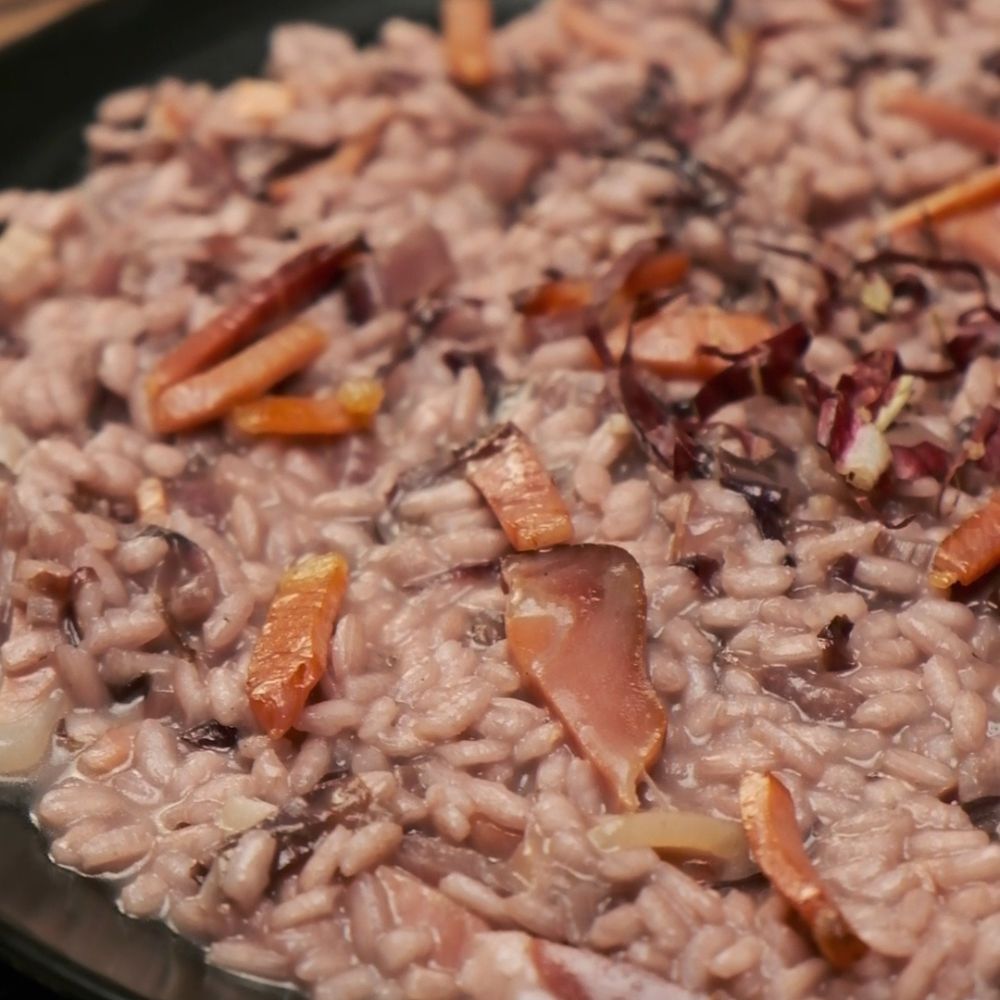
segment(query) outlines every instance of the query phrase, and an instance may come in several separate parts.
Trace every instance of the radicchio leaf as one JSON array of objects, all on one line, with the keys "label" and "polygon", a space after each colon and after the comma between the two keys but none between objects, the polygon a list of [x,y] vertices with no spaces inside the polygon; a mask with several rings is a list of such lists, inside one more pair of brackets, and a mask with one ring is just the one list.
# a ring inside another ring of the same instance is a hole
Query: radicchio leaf
[{"label": "radicchio leaf", "polygon": [[892,474],[897,481],[909,482],[927,475],[942,482],[946,481],[952,466],[952,456],[945,448],[930,441],[923,441],[913,445],[901,445],[895,444],[891,446]]},{"label": "radicchio leaf", "polygon": [[763,538],[781,541],[785,540],[784,527],[786,492],[778,488],[759,482],[743,480],[730,476],[723,476],[719,483],[726,489],[737,493],[744,497],[749,505]]},{"label": "radicchio leaf", "polygon": [[906,253],[891,249],[883,249],[871,257],[855,262],[854,270],[862,274],[883,273],[886,269],[902,265],[939,273],[963,274],[969,277],[975,282],[982,294],[985,308],[989,309],[989,284],[983,269],[973,261],[956,258],[942,258]]},{"label": "radicchio leaf", "polygon": [[186,731],[179,737],[183,742],[196,749],[228,750],[235,746],[239,732],[235,727],[224,725],[213,718]]},{"label": "radicchio leaf", "polygon": [[847,644],[853,629],[853,622],[846,615],[837,615],[818,633],[818,637],[823,647],[823,666],[829,672],[839,672],[851,669],[854,665],[853,658],[848,648]]},{"label": "radicchio leaf", "polygon": [[810,383],[814,397],[820,400],[817,424],[817,440],[830,454],[836,469],[852,486],[864,492],[872,491],[892,463],[893,455],[884,433],[905,405],[913,391],[913,375],[902,374],[896,352],[882,350],[863,355],[851,369],[840,377],[834,390],[828,390],[814,379]]},{"label": "radicchio leaf", "polygon": [[696,554],[678,560],[677,565],[681,566],[693,573],[697,578],[704,593],[709,596],[717,596],[720,592],[714,581],[715,576],[720,568],[720,562],[713,558],[700,554]]},{"label": "radicchio leaf", "polygon": [[153,575],[151,589],[158,595],[169,618],[168,623],[186,644],[190,642],[193,634],[215,605],[219,592],[219,586],[214,564],[206,552],[197,544],[180,533],[150,524],[140,532],[140,537],[158,537],[167,543],[168,551]]},{"label": "radicchio leaf", "polygon": [[966,443],[967,460],[976,464],[985,471],[994,476],[1000,473],[1000,409],[990,404],[984,410],[972,431]]},{"label": "radicchio leaf", "polygon": [[821,328],[827,328],[838,305],[843,301],[842,284],[840,276],[830,267],[816,260],[810,252],[759,240],[753,240],[754,245],[767,252],[801,261],[815,268],[819,273],[824,285],[824,295],[817,302],[815,306],[816,317]]},{"label": "radicchio leaf", "polygon": [[977,828],[987,833],[991,841],[996,842],[1000,839],[1000,796],[990,795],[967,802],[958,803],[968,816],[971,823]]},{"label": "radicchio leaf", "polygon": [[[296,872],[308,859],[320,838],[327,832],[339,824],[354,826],[363,820],[372,804],[370,790],[360,778],[339,773],[332,773],[323,777],[311,791],[289,800],[276,814],[258,824],[255,828],[268,831],[274,836],[277,846],[271,872],[272,884]],[[227,856],[243,834],[239,833],[227,839],[217,850],[216,857]],[[191,874],[199,884],[208,872],[208,864],[197,864]]]},{"label": "radicchio leaf", "polygon": [[819,721],[840,722],[849,719],[864,699],[863,695],[843,685],[837,678],[814,671],[797,671],[784,666],[778,667],[770,666],[757,671],[755,676],[763,689],[796,705],[808,718]]},{"label": "radicchio leaf", "polygon": [[745,352],[727,358],[732,364],[707,381],[693,398],[691,405],[694,412],[701,420],[705,420],[727,404],[760,394],[779,397],[789,378],[798,371],[800,360],[809,346],[812,337],[803,323],[796,323]]},{"label": "radicchio leaf", "polygon": [[[629,419],[641,446],[650,458],[678,477],[691,474],[704,478],[710,474],[706,464],[708,455],[696,445],[692,435],[693,429],[683,417],[678,407],[668,401],[665,389],[658,378],[635,363],[632,351],[633,337],[631,323],[624,349],[613,378],[612,388],[624,413]],[[595,321],[587,324],[586,334],[605,369],[614,370],[614,361],[599,324]],[[651,304],[647,299],[636,304],[632,319],[633,323],[644,316]]]},{"label": "radicchio leaf", "polygon": [[486,399],[486,410],[491,413],[499,400],[505,383],[505,376],[496,363],[494,352],[490,350],[469,350],[453,349],[442,354],[442,359],[452,373],[457,375],[464,367],[474,367],[480,376]]}]

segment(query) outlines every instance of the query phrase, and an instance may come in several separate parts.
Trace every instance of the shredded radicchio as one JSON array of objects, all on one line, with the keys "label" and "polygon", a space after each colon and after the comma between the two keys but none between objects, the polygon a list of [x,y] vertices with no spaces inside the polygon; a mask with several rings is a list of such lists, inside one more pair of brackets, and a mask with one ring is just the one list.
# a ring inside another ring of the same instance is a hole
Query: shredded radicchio
[{"label": "shredded radicchio", "polygon": [[183,742],[196,749],[227,750],[232,748],[236,745],[238,730],[234,727],[224,725],[213,718],[186,731],[180,737]]},{"label": "shredded radicchio", "polygon": [[[258,824],[256,828],[271,832],[277,843],[271,874],[272,885],[299,870],[311,854],[318,840],[327,832],[338,824],[351,825],[361,820],[371,807],[371,797],[368,787],[358,777],[347,777],[340,773],[333,773],[322,778],[312,791],[291,800],[274,816]],[[236,834],[225,842],[218,851],[218,855],[227,854],[239,841],[241,834]],[[208,865],[198,864],[192,874],[201,883],[208,871]]]},{"label": "shredded radicchio", "polygon": [[892,475],[898,482],[909,482],[927,475],[943,482],[949,477],[953,462],[950,452],[942,446],[930,441],[923,441],[913,445],[904,445],[892,444],[891,449]]},{"label": "shredded radicchio", "polygon": [[837,678],[813,671],[800,672],[783,667],[766,667],[755,674],[763,689],[795,704],[808,718],[819,721],[840,722],[850,718],[864,699],[860,693],[844,686]]},{"label": "shredded radicchio", "polygon": [[1000,796],[986,796],[968,802],[960,803],[961,807],[966,813],[974,826],[988,834],[991,841],[1000,841]]},{"label": "shredded radicchio", "polygon": [[[712,351],[731,363],[705,383],[693,398],[683,403],[669,403],[655,378],[639,368],[632,359],[630,338],[618,368],[618,385],[623,408],[648,452],[676,476],[690,475],[704,477],[710,474],[710,461],[706,451],[696,443],[695,436],[703,423],[725,405],[762,393],[779,397],[790,377],[798,371],[800,360],[812,339],[804,325],[796,324],[745,352],[733,355]],[[592,341],[607,362],[607,350],[598,334]]]},{"label": "shredded radicchio", "polygon": [[731,476],[722,476],[719,483],[726,489],[738,493],[746,499],[763,538],[785,542],[784,530],[785,506],[787,495],[784,490],[759,482],[744,480]]},{"label": "shredded radicchio", "polygon": [[82,637],[82,629],[76,613],[76,603],[82,588],[86,585],[97,581],[97,574],[91,566],[81,566],[71,573],[42,570],[34,574],[28,583],[33,591],[54,601],[59,607],[59,618],[61,630],[67,642],[75,647],[80,644]]},{"label": "shredded radicchio", "polygon": [[898,357],[894,351],[881,350],[868,353],[858,360],[849,372],[843,373],[832,391],[813,376],[807,377],[812,399],[818,410],[817,440],[829,453],[836,469],[851,485],[864,492],[872,491],[893,463],[893,454],[884,433],[905,405],[912,391],[914,376],[902,373]]},{"label": "shredded radicchio", "polygon": [[684,567],[696,576],[704,593],[709,596],[717,596],[720,592],[715,583],[715,576],[720,568],[720,562],[713,558],[700,554],[679,559],[677,565]]},{"label": "shredded radicchio", "polygon": [[812,337],[803,323],[795,323],[776,335],[744,352],[734,355],[706,349],[706,353],[712,353],[731,362],[728,366],[705,383],[691,401],[691,409],[701,420],[705,420],[727,404],[761,394],[780,398],[789,378],[798,373],[801,359],[809,346]]},{"label": "shredded radicchio", "polygon": [[988,473],[995,476],[1000,472],[1000,410],[990,404],[983,411],[972,430],[965,444],[965,452],[964,461],[974,463]]},{"label": "shredded radicchio", "polygon": [[177,532],[151,525],[142,530],[141,535],[161,538],[169,545],[167,554],[154,573],[152,589],[160,597],[172,628],[185,643],[189,643],[195,626],[199,625],[215,606],[219,593],[219,585],[214,565],[206,552],[196,543]]},{"label": "shredded radicchio", "polygon": [[854,576],[857,564],[857,557],[846,552],[832,563],[829,570],[829,577],[831,581],[838,583],[848,588],[854,588]]},{"label": "shredded radicchio", "polygon": [[823,666],[829,672],[839,672],[851,669],[854,665],[853,658],[848,647],[848,643],[853,627],[853,621],[844,615],[837,615],[817,634],[823,648]]},{"label": "shredded radicchio", "polygon": [[492,411],[499,400],[505,383],[505,377],[495,361],[494,352],[487,350],[465,350],[453,349],[444,353],[442,359],[454,375],[466,367],[474,367],[480,376],[486,398],[487,410]]}]

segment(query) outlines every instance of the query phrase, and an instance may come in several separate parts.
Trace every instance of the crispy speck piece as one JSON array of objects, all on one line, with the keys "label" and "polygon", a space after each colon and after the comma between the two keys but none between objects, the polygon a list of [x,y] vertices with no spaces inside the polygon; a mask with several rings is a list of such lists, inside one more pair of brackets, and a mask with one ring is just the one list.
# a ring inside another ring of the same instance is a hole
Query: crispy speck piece
[{"label": "crispy speck piece", "polygon": [[347,584],[348,568],[344,557],[335,553],[307,557],[284,573],[251,659],[247,680],[247,692],[254,715],[261,727],[273,738],[279,738],[296,722],[311,691],[326,670],[329,642]]},{"label": "crispy speck piece", "polygon": [[491,47],[492,23],[492,12],[490,0],[441,0],[441,19],[446,61],[449,74],[455,82],[467,87],[482,87],[491,81],[494,70],[494,63]]},{"label": "crispy speck piece", "polygon": [[507,589],[506,634],[510,654],[521,674],[560,718],[574,742],[603,777],[619,808],[635,810],[638,806],[636,782],[661,751],[666,731],[666,716],[646,673],[646,599],[642,572],[637,562],[623,548],[607,545],[580,545],[505,558],[501,571]]},{"label": "crispy speck piece", "polygon": [[808,925],[817,946],[827,960],[837,969],[847,969],[867,952],[867,947],[851,929],[814,868],[803,847],[791,796],[782,782],[773,774],[752,772],[745,775],[740,783],[739,796],[742,821],[753,856],[774,886]]},{"label": "crispy speck piece", "polygon": [[572,522],[565,502],[527,437],[513,424],[501,426],[466,464],[466,477],[480,491],[495,514],[510,542],[519,551],[534,550],[572,541]]},{"label": "crispy speck piece", "polygon": [[973,583],[1000,563],[1000,493],[994,493],[987,503],[964,520],[942,541],[935,554],[930,573],[931,584],[940,588],[946,588],[958,583],[966,586]]},{"label": "crispy speck piece", "polygon": [[1000,200],[1000,165],[995,165],[983,169],[969,177],[900,207],[881,220],[877,227],[877,235],[887,236],[984,208]]}]

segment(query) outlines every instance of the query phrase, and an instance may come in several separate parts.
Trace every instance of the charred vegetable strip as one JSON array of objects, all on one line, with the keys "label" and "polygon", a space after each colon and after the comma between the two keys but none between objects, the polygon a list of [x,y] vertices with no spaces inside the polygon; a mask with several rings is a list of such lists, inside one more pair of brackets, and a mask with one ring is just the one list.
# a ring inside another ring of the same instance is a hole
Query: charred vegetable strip
[{"label": "charred vegetable strip", "polygon": [[334,397],[318,397],[266,396],[235,408],[230,416],[234,426],[245,433],[285,435],[338,435],[368,428],[384,397],[384,388],[376,380],[365,379],[345,383]]},{"label": "charred vegetable strip", "polygon": [[989,118],[953,104],[948,101],[926,95],[916,90],[910,89],[894,93],[883,101],[883,108],[892,113],[917,121],[935,134],[956,140],[990,153],[1000,152],[1000,123]]},{"label": "charred vegetable strip", "polygon": [[441,19],[446,61],[449,74],[453,80],[463,86],[480,87],[488,83],[493,75],[493,58],[491,49],[492,13],[490,0],[441,0]]},{"label": "charred vegetable strip", "polygon": [[157,432],[164,433],[186,430],[218,419],[238,404],[251,400],[307,365],[323,351],[327,344],[326,334],[316,326],[305,322],[296,322],[278,330],[225,361],[208,370],[169,387],[155,401],[153,407],[153,423]]},{"label": "charred vegetable strip", "polygon": [[806,922],[821,953],[837,969],[846,969],[866,953],[867,947],[851,929],[814,868],[803,847],[791,796],[780,780],[771,773],[752,773],[743,776],[739,792],[742,821],[753,856],[773,885]]},{"label": "charred vegetable strip", "polygon": [[332,155],[297,172],[275,179],[268,184],[267,189],[268,196],[275,201],[285,201],[292,197],[303,182],[322,176],[356,176],[374,153],[380,142],[384,123],[380,123],[367,131],[344,140]]},{"label": "charred vegetable strip", "polygon": [[147,378],[146,387],[149,398],[153,400],[168,387],[212,365],[259,335],[265,327],[286,318],[306,306],[334,285],[348,266],[365,248],[361,238],[339,245],[320,245],[303,251],[279,267],[274,273],[245,289],[234,302],[202,327],[188,335],[178,346],[159,361]]},{"label": "charred vegetable strip", "polygon": [[935,587],[946,588],[957,583],[968,586],[1000,564],[1000,491],[992,495],[987,503],[963,521],[942,541],[935,554],[930,573],[931,582]]},{"label": "charred vegetable strip", "polygon": [[466,462],[466,477],[482,493],[514,548],[520,551],[539,549],[568,542],[572,540],[572,524],[567,506],[527,437],[513,424],[504,424]]},{"label": "charred vegetable strip", "polygon": [[283,574],[251,658],[247,680],[247,691],[253,713],[261,727],[273,738],[280,738],[297,720],[311,691],[326,670],[329,641],[346,587],[348,570],[344,558],[337,553],[306,557]]},{"label": "charred vegetable strip", "polygon": [[889,235],[935,222],[984,207],[1000,200],[1000,165],[986,168],[963,180],[902,206],[880,221],[876,232],[881,235]]},{"label": "charred vegetable strip", "polygon": [[666,731],[666,714],[648,679],[645,660],[646,630],[646,599],[642,571],[634,558],[621,547],[606,545],[575,545],[544,552],[506,557],[502,564],[502,578],[507,591],[506,632],[510,656],[524,678],[560,718],[580,751],[590,760],[609,787],[619,808],[637,809],[636,782],[661,751]]}]

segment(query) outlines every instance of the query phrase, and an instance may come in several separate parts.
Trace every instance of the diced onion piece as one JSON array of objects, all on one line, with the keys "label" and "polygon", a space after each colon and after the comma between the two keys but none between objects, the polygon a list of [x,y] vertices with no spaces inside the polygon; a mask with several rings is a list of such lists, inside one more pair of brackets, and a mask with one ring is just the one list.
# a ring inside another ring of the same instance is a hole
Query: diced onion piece
[{"label": "diced onion piece", "polygon": [[946,588],[958,583],[966,586],[974,582],[1000,564],[1000,491],[992,495],[987,503],[964,520],[941,542],[934,556],[930,572],[930,581],[935,587]]},{"label": "diced onion piece", "polygon": [[672,859],[699,859],[711,863],[721,877],[732,879],[746,877],[756,869],[749,859],[749,846],[740,822],[715,817],[702,813],[680,810],[655,809],[624,815],[609,816],[601,820],[590,830],[589,837],[594,844],[603,849],[621,849],[649,847]]},{"label": "diced onion piece", "polygon": [[153,404],[153,422],[157,431],[165,433],[191,429],[217,419],[239,404],[251,400],[312,362],[327,346],[327,335],[313,324],[299,321],[285,326],[210,369],[171,386],[162,392]]},{"label": "diced onion piece", "polygon": [[31,446],[31,442],[15,423],[0,423],[0,463],[12,471],[17,471],[21,459]]},{"label": "diced onion piece", "polygon": [[850,441],[836,457],[834,464],[837,472],[845,478],[855,488],[866,492],[872,490],[891,464],[892,456],[888,442],[883,433],[873,423],[859,423]]},{"label": "diced onion piece", "polygon": [[527,437],[512,424],[505,424],[482,445],[466,464],[466,477],[482,493],[514,548],[520,551],[539,549],[568,542],[572,540],[572,524],[566,504]]},{"label": "diced onion piece", "polygon": [[237,119],[264,125],[269,125],[280,119],[291,111],[294,105],[294,94],[286,84],[273,80],[248,78],[240,80],[233,84],[225,94],[230,113]]},{"label": "diced onion piece", "polygon": [[346,562],[340,554],[332,553],[307,557],[283,573],[251,658],[247,680],[247,689],[251,708],[259,724],[273,739],[282,736],[298,719],[309,695],[326,670],[329,642],[346,587],[348,571]]},{"label": "diced onion piece", "polygon": [[[774,336],[775,330],[764,317],[753,313],[727,312],[712,306],[701,306],[666,310],[634,325],[632,349],[633,361],[665,378],[705,380],[725,369],[730,362],[712,351],[729,355],[740,354]],[[622,325],[607,337],[609,349],[615,358],[620,358],[625,348],[627,329]]]},{"label": "diced onion piece", "polygon": [[449,74],[456,82],[464,86],[480,87],[490,82],[493,75],[494,64],[491,48],[492,22],[492,12],[490,0],[441,0],[441,18],[446,61]]},{"label": "diced onion piece", "polygon": [[370,426],[385,393],[381,383],[368,379],[360,379],[344,383],[334,397],[315,397],[267,396],[235,408],[230,415],[233,425],[245,433],[287,435],[338,435],[365,429]]},{"label": "diced onion piece", "polygon": [[867,952],[867,947],[851,929],[805,852],[796,820],[793,800],[785,787],[774,774],[750,772],[742,778],[739,793],[742,822],[754,857],[768,879],[807,924],[818,948],[831,965],[840,970],[848,968]]},{"label": "diced onion piece", "polygon": [[272,817],[278,812],[278,807],[270,803],[256,798],[240,795],[230,795],[223,803],[219,821],[220,827],[229,834],[240,833],[251,828]]},{"label": "diced onion piece", "polygon": [[0,775],[23,774],[38,766],[46,757],[50,749],[52,737],[67,708],[65,695],[57,685],[55,673],[50,669],[44,668],[27,675],[5,677],[0,685]]},{"label": "diced onion piece", "polygon": [[148,477],[141,480],[136,490],[135,498],[139,521],[149,524],[162,524],[166,521],[168,514],[168,502],[162,481],[157,477]]},{"label": "diced onion piece", "polygon": [[502,561],[502,577],[507,590],[506,635],[511,658],[524,678],[558,716],[581,753],[589,759],[609,787],[619,808],[637,809],[636,782],[661,751],[666,731],[666,716],[646,673],[646,598],[641,568],[630,554],[617,546],[588,544],[562,547],[546,552],[509,556]]}]

